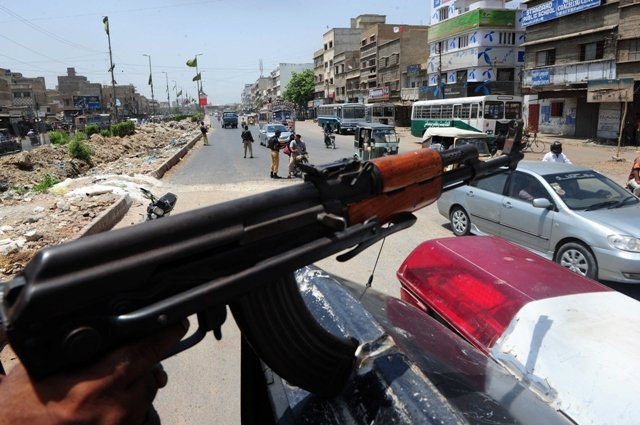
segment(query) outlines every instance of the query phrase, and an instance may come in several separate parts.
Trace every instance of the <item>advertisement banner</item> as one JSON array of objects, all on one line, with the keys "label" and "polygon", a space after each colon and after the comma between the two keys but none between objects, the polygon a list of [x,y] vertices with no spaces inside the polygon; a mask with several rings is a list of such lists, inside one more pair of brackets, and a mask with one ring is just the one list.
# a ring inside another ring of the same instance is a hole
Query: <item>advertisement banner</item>
[{"label": "advertisement banner", "polygon": [[389,97],[389,87],[385,86],[386,87],[382,87],[374,88],[369,90],[369,98],[372,99],[388,99]]},{"label": "advertisement banner", "polygon": [[83,109],[96,110],[100,110],[101,108],[100,96],[72,96],[72,99],[75,109]]},{"label": "advertisement banner", "polygon": [[596,7],[601,5],[601,0],[551,0],[529,8],[523,11],[521,24],[524,27],[544,22],[583,11],[584,10]]},{"label": "advertisement banner", "polygon": [[531,70],[532,80],[532,86],[539,86],[551,84],[550,74],[549,69],[543,69],[539,70]]},{"label": "advertisement banner", "polygon": [[207,104],[207,98],[205,97],[200,97],[199,100],[199,105],[202,106],[206,106]]},{"label": "advertisement banner", "polygon": [[429,27],[428,32],[428,39],[431,42],[443,39],[455,34],[458,34],[465,31],[484,26],[499,28],[515,28],[516,20],[516,10],[473,10]]}]

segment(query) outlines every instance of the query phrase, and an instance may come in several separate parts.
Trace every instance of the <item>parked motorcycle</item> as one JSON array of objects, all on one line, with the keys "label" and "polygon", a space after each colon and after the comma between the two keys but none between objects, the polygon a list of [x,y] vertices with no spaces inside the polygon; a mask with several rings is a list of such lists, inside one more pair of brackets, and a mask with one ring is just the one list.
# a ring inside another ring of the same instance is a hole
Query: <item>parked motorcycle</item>
[{"label": "parked motorcycle", "polygon": [[168,192],[160,198],[158,198],[150,191],[144,188],[140,188],[143,196],[151,201],[148,205],[145,221],[149,221],[161,218],[169,215],[173,209],[177,201],[177,197],[175,194]]}]

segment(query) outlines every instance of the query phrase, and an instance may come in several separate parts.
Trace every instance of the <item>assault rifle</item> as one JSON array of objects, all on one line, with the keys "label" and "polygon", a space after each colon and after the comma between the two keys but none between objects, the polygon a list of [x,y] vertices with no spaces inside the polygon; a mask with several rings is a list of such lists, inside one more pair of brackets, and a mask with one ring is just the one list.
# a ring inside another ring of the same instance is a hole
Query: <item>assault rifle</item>
[{"label": "assault rifle", "polygon": [[522,157],[519,146],[523,127],[519,125],[511,142],[506,145],[503,155],[482,163],[475,148],[469,145],[441,152],[425,149],[363,162],[347,158],[323,166],[302,165],[306,180],[302,183],[157,220],[80,239],[41,250],[18,277],[4,284],[0,315],[9,342],[32,377],[36,379],[91,360],[115,346],[167,327],[196,313],[199,326],[196,332],[183,340],[168,356],[192,347],[210,330],[219,340],[228,305],[246,341],[266,364],[288,382],[325,397],[338,393],[352,372],[358,341],[332,335],[322,328],[307,310],[294,280],[292,271],[338,252],[338,261],[346,261],[388,235],[413,225],[417,218],[411,213],[436,201],[443,190],[497,172],[503,167],[514,168]]}]

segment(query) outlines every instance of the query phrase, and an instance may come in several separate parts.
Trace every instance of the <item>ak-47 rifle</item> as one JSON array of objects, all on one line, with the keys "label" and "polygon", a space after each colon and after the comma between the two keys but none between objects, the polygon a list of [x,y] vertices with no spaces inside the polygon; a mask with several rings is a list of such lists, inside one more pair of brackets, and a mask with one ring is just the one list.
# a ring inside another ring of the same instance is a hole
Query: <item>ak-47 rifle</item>
[{"label": "ak-47 rifle", "polygon": [[[351,374],[358,341],[332,335],[322,328],[309,313],[293,279],[294,270],[350,248],[336,258],[344,262],[384,237],[412,225],[416,219],[412,212],[435,202],[444,189],[497,172],[502,167],[515,167],[522,156],[518,148],[523,125],[519,125],[514,138],[515,148],[505,147],[504,155],[482,163],[474,146],[466,146],[441,152],[425,149],[363,162],[347,159],[321,166],[304,166],[306,182],[122,229],[91,236],[41,250],[18,277],[4,284],[0,316],[10,343],[31,376],[36,379],[90,360],[118,345],[160,330],[197,313],[199,328],[167,355],[183,351],[201,340],[209,330],[219,339],[228,304],[247,342],[266,364],[288,382],[320,395],[330,396],[338,392]],[[451,171],[442,171],[452,163],[457,166]]]}]

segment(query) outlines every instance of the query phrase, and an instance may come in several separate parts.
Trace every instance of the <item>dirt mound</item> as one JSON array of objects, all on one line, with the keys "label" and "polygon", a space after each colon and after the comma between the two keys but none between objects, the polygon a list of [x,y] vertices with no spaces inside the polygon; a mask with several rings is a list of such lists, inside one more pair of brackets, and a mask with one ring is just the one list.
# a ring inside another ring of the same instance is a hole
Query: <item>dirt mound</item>
[{"label": "dirt mound", "polygon": [[[180,122],[150,124],[137,128],[134,135],[123,137],[103,137],[95,134],[85,142],[92,150],[91,159],[87,161],[71,158],[66,146],[46,144],[28,152],[0,157],[0,280],[8,279],[20,271],[39,249],[75,238],[83,228],[122,196],[118,189],[128,182],[114,182],[110,189],[97,191],[83,190],[83,186],[103,184],[107,176],[130,176],[151,173],[200,133],[196,124],[185,120]],[[42,193],[38,193],[38,186],[49,178],[60,180],[60,184]]]}]

